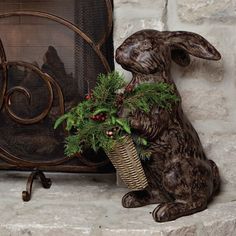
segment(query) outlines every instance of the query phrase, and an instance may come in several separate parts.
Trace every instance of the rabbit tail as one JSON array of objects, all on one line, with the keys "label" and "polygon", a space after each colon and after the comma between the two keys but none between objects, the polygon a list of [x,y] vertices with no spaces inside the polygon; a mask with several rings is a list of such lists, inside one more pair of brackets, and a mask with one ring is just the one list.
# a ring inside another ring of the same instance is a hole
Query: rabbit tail
[{"label": "rabbit tail", "polygon": [[219,170],[214,161],[210,160],[209,159],[210,166],[211,164],[213,179],[213,191],[212,195],[214,196],[215,195],[219,192],[220,188],[220,177]]}]

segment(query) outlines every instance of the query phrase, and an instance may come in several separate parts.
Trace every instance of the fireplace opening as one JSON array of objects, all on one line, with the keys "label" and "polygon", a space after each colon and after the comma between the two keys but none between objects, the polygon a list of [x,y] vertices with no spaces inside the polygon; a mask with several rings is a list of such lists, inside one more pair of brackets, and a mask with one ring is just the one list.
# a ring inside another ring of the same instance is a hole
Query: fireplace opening
[{"label": "fireplace opening", "polygon": [[[24,169],[38,167],[42,169],[61,171],[80,171],[84,172],[111,171],[112,167],[103,152],[96,154],[89,150],[81,157],[69,158],[64,157],[64,139],[66,134],[63,129],[53,130],[54,121],[61,115],[61,97],[54,83],[51,84],[40,76],[40,73],[46,73],[60,86],[63,97],[65,112],[84,99],[85,95],[95,86],[97,75],[114,69],[111,12],[112,14],[112,1],[104,0],[95,1],[91,0],[36,0],[32,1],[26,0],[8,0],[0,2],[0,38],[5,52],[7,65],[5,69],[2,57],[0,84],[0,94],[3,99],[1,106],[0,119],[0,151],[3,157],[0,163],[0,168]],[[49,107],[50,101],[52,105],[45,116],[37,120]],[[75,32],[73,25],[82,33]],[[7,79],[6,90],[5,88],[5,75]],[[33,66],[24,66],[28,63]]]}]

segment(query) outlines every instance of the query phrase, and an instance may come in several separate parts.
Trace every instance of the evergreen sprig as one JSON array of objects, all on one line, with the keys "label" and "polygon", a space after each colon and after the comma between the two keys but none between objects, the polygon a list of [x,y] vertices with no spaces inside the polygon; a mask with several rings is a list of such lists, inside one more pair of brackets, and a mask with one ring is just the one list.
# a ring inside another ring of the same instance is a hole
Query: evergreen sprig
[{"label": "evergreen sprig", "polygon": [[[90,94],[87,95],[87,99],[80,103],[62,116],[58,118],[53,128],[57,128],[61,123],[66,122],[65,129],[71,133],[65,140],[65,153],[67,156],[71,156],[86,149],[91,148],[96,151],[101,148],[107,152],[113,149],[117,142],[126,134],[132,134],[130,125],[127,118],[118,117],[119,111],[122,107],[128,110],[128,114],[136,109],[148,113],[153,106],[156,105],[166,109],[170,109],[172,104],[179,99],[174,94],[174,89],[171,85],[164,83],[146,84],[142,84],[136,87],[133,91],[122,94],[117,93],[126,85],[123,75],[122,77],[118,72],[113,72],[106,75],[102,74],[98,76],[97,84]],[[135,137],[135,142],[141,158],[144,158],[150,155],[147,148],[148,144],[144,137]],[[141,148],[145,146],[145,150]]]},{"label": "evergreen sprig", "polygon": [[138,85],[124,100],[124,107],[128,108],[131,112],[137,109],[146,113],[148,113],[153,106],[156,105],[162,108],[166,109],[170,109],[173,103],[174,102],[178,101],[178,97],[174,94],[174,90],[173,86],[163,82],[159,82],[161,83],[146,83]]},{"label": "evergreen sprig", "polygon": [[125,82],[124,77],[119,74],[119,73],[114,71],[114,72],[107,74],[109,75],[100,74],[98,77],[98,82],[96,86],[93,90],[93,94],[94,100],[98,106],[104,107],[102,105],[107,106],[108,103],[113,105],[115,101],[117,91],[125,86],[126,83]]},{"label": "evergreen sprig", "polygon": [[[67,156],[71,156],[88,148],[92,148],[96,152],[100,147],[106,151],[111,150],[119,139],[126,133],[131,135],[130,126],[126,119],[122,119],[117,116],[118,108],[116,104],[117,91],[125,86],[125,79],[117,72],[113,72],[107,75],[102,74],[98,76],[96,87],[91,91],[90,98],[80,103],[55,121],[54,129],[56,129],[62,122],[66,121],[66,131],[72,131],[65,141],[65,153]],[[102,114],[107,117],[104,121],[94,120],[91,118]],[[106,135],[110,132],[114,134],[111,136]]]}]

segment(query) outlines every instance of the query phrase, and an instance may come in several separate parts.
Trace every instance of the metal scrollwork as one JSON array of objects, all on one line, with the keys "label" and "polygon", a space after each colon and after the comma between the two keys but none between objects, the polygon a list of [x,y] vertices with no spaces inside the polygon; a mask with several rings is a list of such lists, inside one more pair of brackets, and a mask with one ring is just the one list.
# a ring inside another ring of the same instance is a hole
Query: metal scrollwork
[{"label": "metal scrollwork", "polygon": [[[54,83],[58,83],[52,78],[48,74],[44,73],[34,65],[29,63],[23,62],[8,62],[7,65],[9,66],[13,65],[27,67],[25,68],[30,69],[39,75],[44,81],[47,87],[49,94],[49,98],[48,105],[44,111],[42,113],[35,117],[26,119],[27,118],[22,118],[16,115],[10,108],[11,100],[12,95],[16,92],[19,92],[25,95],[28,98],[29,104],[31,99],[31,95],[30,93],[27,89],[20,86],[17,86],[10,89],[6,92],[5,99],[5,109],[6,111],[12,119],[21,124],[33,124],[38,122],[45,118],[48,114],[49,113],[52,106],[53,100],[53,91],[51,83],[53,79]],[[61,94],[61,89],[57,90],[57,92]],[[58,87],[59,89],[59,84]]]},{"label": "metal scrollwork", "polygon": [[0,38],[0,56],[1,62],[2,74],[3,84],[2,93],[0,93],[0,110],[2,109],[4,101],[5,94],[7,89],[7,76],[8,78],[7,71],[8,71],[7,68],[7,61],[5,52],[2,41]]},{"label": "metal scrollwork", "polygon": [[[34,124],[42,120],[49,114],[55,97],[54,94],[54,88],[56,92],[59,102],[60,115],[64,113],[64,100],[62,91],[55,79],[42,71],[36,66],[30,63],[21,61],[8,61],[6,55],[1,38],[0,41],[0,68],[2,75],[2,86],[0,94],[0,111],[3,110],[17,123],[27,125]],[[25,88],[21,86],[16,86],[9,89],[7,88],[8,72],[10,66],[20,66],[32,71],[40,77],[44,82],[49,93],[47,107],[38,115],[32,118],[23,118],[14,113],[14,112],[11,108],[12,96],[17,92],[23,94],[27,99],[30,104],[31,98],[31,93]],[[105,0],[108,13],[108,22],[106,32],[96,44],[91,38],[87,35],[77,26],[71,22],[58,16],[44,12],[34,11],[18,11],[0,14],[0,19],[15,16],[34,16],[48,19],[63,25],[76,33],[88,43],[97,55],[107,72],[111,71],[108,61],[101,51],[101,47],[106,41],[111,33],[112,27],[112,4],[110,0]],[[50,161],[32,161],[26,160],[11,153],[2,147],[0,147],[0,158],[2,159],[11,165],[21,167],[37,168],[60,165],[68,161],[68,157],[64,157]],[[91,163],[87,160],[84,161],[87,166],[99,167],[104,166],[110,161],[108,159],[98,163]],[[81,159],[82,163],[83,159]]]}]

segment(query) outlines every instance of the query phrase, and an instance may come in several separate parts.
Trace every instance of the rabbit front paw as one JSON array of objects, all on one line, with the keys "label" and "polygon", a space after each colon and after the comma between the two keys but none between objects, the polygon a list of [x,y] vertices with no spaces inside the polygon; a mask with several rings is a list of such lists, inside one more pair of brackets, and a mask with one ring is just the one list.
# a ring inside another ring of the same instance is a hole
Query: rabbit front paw
[{"label": "rabbit front paw", "polygon": [[141,191],[133,191],[129,192],[123,196],[122,201],[122,203],[123,207],[128,208],[134,208],[144,206],[150,204],[150,199],[151,197],[148,191],[143,190]]}]

